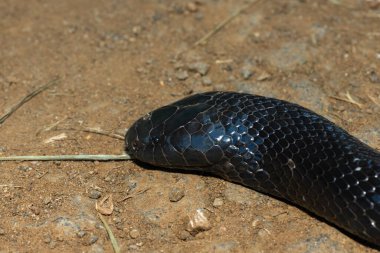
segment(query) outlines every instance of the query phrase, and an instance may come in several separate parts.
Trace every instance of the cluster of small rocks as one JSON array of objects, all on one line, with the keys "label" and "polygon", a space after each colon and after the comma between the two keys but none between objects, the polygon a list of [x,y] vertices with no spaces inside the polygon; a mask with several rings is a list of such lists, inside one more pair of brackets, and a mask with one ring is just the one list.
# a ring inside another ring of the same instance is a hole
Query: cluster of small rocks
[{"label": "cluster of small rocks", "polygon": [[[190,84],[191,83],[195,84],[199,84],[205,87],[213,86],[217,90],[221,89],[222,90],[226,88],[224,83],[229,83],[237,87],[243,81],[248,81],[261,82],[269,80],[273,77],[272,76],[269,71],[266,70],[262,67],[258,66],[258,60],[246,59],[236,70],[236,66],[233,60],[228,61],[224,62],[220,62],[216,61],[214,66],[219,67],[219,72],[220,71],[225,71],[229,76],[220,84],[214,84],[213,78],[209,75],[212,69],[212,64],[208,63],[204,61],[196,61],[185,64],[180,62],[175,62],[174,67],[173,79],[182,82],[191,80]],[[168,77],[168,79],[172,82],[172,78]],[[215,76],[215,72],[212,76]],[[217,69],[213,72],[218,71]]]},{"label": "cluster of small rocks", "polygon": [[176,78],[181,81],[186,80],[189,76],[189,71],[191,72],[200,74],[202,76],[206,76],[210,69],[210,65],[204,62],[195,62],[187,65],[186,66],[178,65],[176,70],[175,75]]}]

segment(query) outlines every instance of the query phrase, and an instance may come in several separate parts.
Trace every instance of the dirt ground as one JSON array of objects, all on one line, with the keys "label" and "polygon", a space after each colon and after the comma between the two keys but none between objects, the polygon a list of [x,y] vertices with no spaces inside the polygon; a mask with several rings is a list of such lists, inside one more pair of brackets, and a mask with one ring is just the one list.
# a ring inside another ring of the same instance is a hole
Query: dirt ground
[{"label": "dirt ground", "polygon": [[[35,88],[58,76],[61,81],[25,104],[0,125],[0,155],[95,154],[119,154],[123,152],[123,141],[112,137],[81,131],[87,128],[96,128],[121,135],[138,118],[153,109],[193,93],[214,90],[233,90],[275,97],[298,103],[327,117],[375,148],[380,149],[380,2],[376,0],[292,0],[260,1],[244,10],[203,44],[195,46],[195,42],[248,3],[242,0],[157,1],[141,0],[81,0],[52,1],[36,0],[23,1],[1,0],[0,8],[0,115]],[[243,187],[212,177],[148,169],[129,161],[119,162],[0,162],[0,252],[112,252],[111,242],[94,204],[111,194],[113,206],[112,214],[104,217],[123,252],[377,252],[372,248],[356,241],[344,233],[295,207]],[[189,221],[195,219],[198,227],[189,226]]]}]

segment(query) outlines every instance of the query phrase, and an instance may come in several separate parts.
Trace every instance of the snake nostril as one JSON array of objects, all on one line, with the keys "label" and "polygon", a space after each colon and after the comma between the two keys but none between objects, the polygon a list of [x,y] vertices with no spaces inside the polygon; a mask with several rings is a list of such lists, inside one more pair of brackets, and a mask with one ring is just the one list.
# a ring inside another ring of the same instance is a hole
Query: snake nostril
[{"label": "snake nostril", "polygon": [[132,143],[132,150],[136,151],[137,150],[139,145],[137,140],[134,140]]}]

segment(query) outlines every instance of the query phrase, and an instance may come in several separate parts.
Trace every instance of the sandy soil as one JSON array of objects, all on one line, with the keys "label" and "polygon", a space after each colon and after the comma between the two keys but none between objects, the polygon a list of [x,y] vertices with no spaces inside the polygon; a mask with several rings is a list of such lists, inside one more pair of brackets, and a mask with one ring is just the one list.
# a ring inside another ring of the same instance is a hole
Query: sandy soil
[{"label": "sandy soil", "polygon": [[[0,6],[0,115],[36,87],[58,76],[62,79],[57,85],[35,97],[0,125],[0,155],[75,154],[119,154],[123,152],[123,140],[79,130],[86,128],[99,128],[111,133],[123,134],[130,124],[150,110],[193,93],[214,90],[234,90],[281,98],[301,104],[326,116],[375,148],[380,148],[380,5],[379,1],[349,0],[290,0],[262,1],[248,8],[208,40],[206,44],[193,47],[194,43],[245,4],[243,0],[155,1],[88,0],[46,1],[37,0],[23,1],[2,0]],[[114,207],[111,215],[104,217],[124,252],[376,252],[333,227],[292,206],[245,188],[216,178],[148,169],[130,162],[0,162],[0,252],[112,252],[111,244],[94,204],[111,194]],[[188,220],[200,215],[206,219],[200,226],[205,232],[188,226]],[[47,142],[50,138],[66,134],[64,139]]]}]

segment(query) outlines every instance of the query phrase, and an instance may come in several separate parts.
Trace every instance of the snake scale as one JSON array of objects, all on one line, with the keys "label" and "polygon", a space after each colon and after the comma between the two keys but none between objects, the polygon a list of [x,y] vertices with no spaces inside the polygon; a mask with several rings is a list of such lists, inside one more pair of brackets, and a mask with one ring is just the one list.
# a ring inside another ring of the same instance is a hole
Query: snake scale
[{"label": "snake scale", "polygon": [[207,172],[227,180],[288,201],[309,211],[348,232],[375,245],[380,246],[380,153],[362,142],[325,118],[299,105],[272,98],[232,92],[209,92],[193,95],[153,111],[135,122],[126,134],[126,150],[133,158],[155,166]]}]

